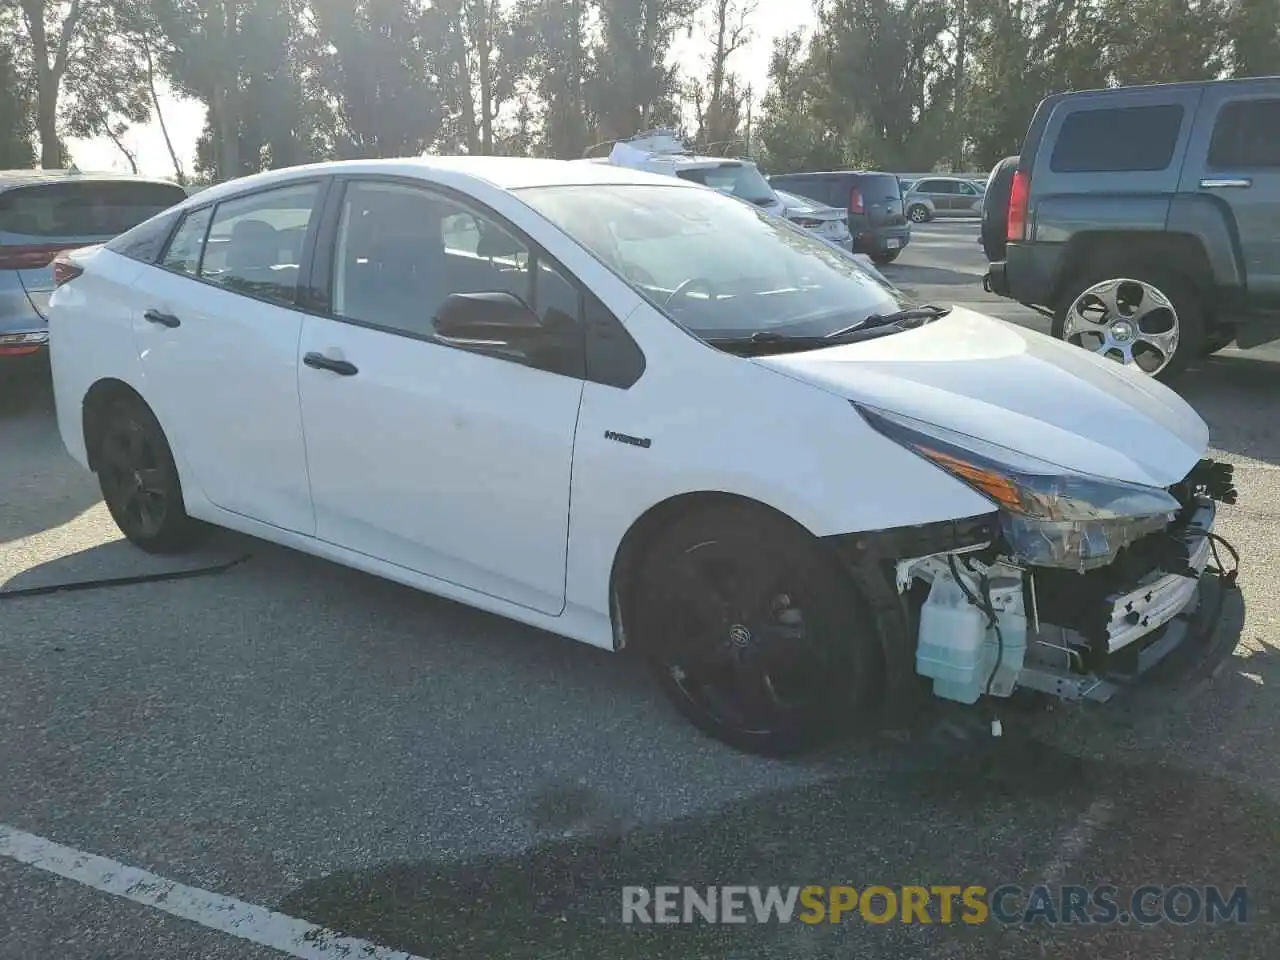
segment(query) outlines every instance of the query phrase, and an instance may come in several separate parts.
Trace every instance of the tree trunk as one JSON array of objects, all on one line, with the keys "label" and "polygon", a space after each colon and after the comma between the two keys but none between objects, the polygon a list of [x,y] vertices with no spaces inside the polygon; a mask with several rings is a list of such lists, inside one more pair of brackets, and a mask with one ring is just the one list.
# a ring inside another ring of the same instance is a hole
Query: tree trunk
[{"label": "tree trunk", "polygon": [[139,39],[144,53],[148,86],[153,109],[168,152],[174,167],[176,179],[179,184],[186,185],[186,176],[169,134],[162,110],[155,81],[154,62],[149,37],[144,34]]},{"label": "tree trunk", "polygon": [[479,77],[480,95],[480,120],[481,152],[486,155],[493,154],[493,117],[491,59],[491,24],[490,20],[493,9],[489,0],[480,0],[478,5],[479,13],[476,35],[476,47]]},{"label": "tree trunk", "polygon": [[215,87],[210,102],[210,112],[214,135],[216,139],[214,154],[217,178],[221,181],[233,179],[240,175],[239,139],[239,125],[232,106],[228,92],[219,85]]},{"label": "tree trunk", "polygon": [[[240,159],[240,126],[236,93],[239,88],[239,72],[235,59],[228,56],[219,65],[210,102],[210,112],[216,141],[214,154],[218,177],[223,181],[236,178],[241,174]],[[236,0],[223,0],[222,9],[221,39],[227,52],[235,48],[238,35],[238,15]]]},{"label": "tree trunk", "polygon": [[964,114],[965,107],[966,53],[968,30],[968,12],[965,0],[957,0],[956,62],[955,77],[955,93],[953,110],[954,128],[958,134],[955,138],[955,154],[953,160],[953,172],[959,173],[964,169],[965,157],[965,139],[962,133],[967,127]]},{"label": "tree trunk", "polygon": [[104,129],[105,134],[126,159],[130,166],[131,171],[134,176],[138,175],[138,168],[135,155],[128,149],[108,124]]},{"label": "tree trunk", "polygon": [[50,53],[44,17],[44,0],[23,0],[22,7],[29,35],[36,83],[37,105],[37,130],[41,147],[41,166],[45,169],[56,169],[62,167],[63,161],[57,128],[57,106],[59,79],[50,60]]}]

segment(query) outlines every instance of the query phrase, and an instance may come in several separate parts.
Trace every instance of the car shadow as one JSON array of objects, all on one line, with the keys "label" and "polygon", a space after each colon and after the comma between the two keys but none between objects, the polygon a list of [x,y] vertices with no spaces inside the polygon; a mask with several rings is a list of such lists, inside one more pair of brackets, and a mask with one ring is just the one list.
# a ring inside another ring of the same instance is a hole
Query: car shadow
[{"label": "car shadow", "polygon": [[195,575],[219,573],[252,556],[261,542],[230,531],[210,528],[206,539],[196,547],[179,555],[155,555],[141,550],[121,537],[29,566],[7,579],[0,571],[0,600],[21,595],[34,595],[190,577]]},{"label": "car shadow", "polygon": [[61,526],[101,501],[96,477],[79,467],[65,452],[57,428],[47,359],[42,354],[32,358],[0,359],[0,449],[3,453],[0,472],[0,545],[11,543]]},{"label": "car shadow", "polygon": [[946,286],[975,286],[981,288],[981,274],[960,271],[941,267],[923,266],[894,262],[878,268],[897,285],[907,288],[914,284]]},{"label": "car shadow", "polygon": [[[1036,735],[1006,737],[978,754],[904,749],[880,740],[848,753],[843,769],[816,783],[762,791],[674,821],[652,822],[616,810],[604,787],[587,781],[529,785],[524,816],[541,838],[528,850],[452,859],[430,855],[329,873],[302,883],[276,905],[281,912],[422,956],[514,958],[679,958],[887,956],[914,958],[1130,957],[1141,960],[1198,955],[1269,960],[1280,946],[1280,928],[1267,921],[1278,905],[1280,816],[1274,798],[1224,771],[1185,768],[1175,761],[1182,731],[1156,740],[1171,748],[1156,755],[1099,758],[1086,725],[1072,749]],[[890,887],[917,884],[1021,888],[1010,899],[1015,921],[966,924],[956,912],[945,922],[936,901],[927,908],[931,923],[868,922],[856,910],[842,922],[758,922],[748,902],[745,923],[708,923],[695,914],[672,923],[622,923],[624,888],[691,884],[705,897],[707,887],[737,885]],[[1028,890],[1038,884],[1111,885],[1122,908],[1137,887],[1192,882],[1221,888],[1225,899],[1244,886],[1245,922],[1137,925],[1128,918],[1103,924],[1020,922]],[[1267,686],[1227,676],[1217,692],[1243,710],[1279,709],[1280,669],[1272,660],[1264,668]]]},{"label": "car shadow", "polygon": [[1210,426],[1211,443],[1216,448],[1251,459],[1280,464],[1280,433],[1273,418],[1264,414],[1267,409],[1280,409],[1280,362],[1245,354],[1217,354],[1202,360],[1171,385],[1195,408]]}]

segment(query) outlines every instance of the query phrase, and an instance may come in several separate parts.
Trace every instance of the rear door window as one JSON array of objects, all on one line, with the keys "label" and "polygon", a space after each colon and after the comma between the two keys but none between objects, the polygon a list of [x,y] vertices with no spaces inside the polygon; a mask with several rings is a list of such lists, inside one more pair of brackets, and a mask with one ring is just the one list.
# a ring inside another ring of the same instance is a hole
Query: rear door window
[{"label": "rear door window", "polygon": [[1159,104],[1131,107],[1078,110],[1066,117],[1061,126],[1051,155],[1050,168],[1055,173],[1127,172],[1145,172],[1166,170],[1172,160],[1184,117],[1184,107],[1179,104]]},{"label": "rear door window", "polygon": [[1280,99],[1253,99],[1229,102],[1222,107],[1217,116],[1208,155],[1208,165],[1213,168],[1246,169],[1280,168]]},{"label": "rear door window", "polygon": [[320,192],[320,184],[308,183],[283,187],[218,203],[207,238],[199,272],[201,279],[236,292],[290,306],[295,302],[304,239]]},{"label": "rear door window", "polygon": [[0,232],[50,239],[99,239],[113,237],[131,229],[186,198],[186,192],[176,184],[157,184],[127,181],[77,181],[45,183],[16,187],[0,193]]}]

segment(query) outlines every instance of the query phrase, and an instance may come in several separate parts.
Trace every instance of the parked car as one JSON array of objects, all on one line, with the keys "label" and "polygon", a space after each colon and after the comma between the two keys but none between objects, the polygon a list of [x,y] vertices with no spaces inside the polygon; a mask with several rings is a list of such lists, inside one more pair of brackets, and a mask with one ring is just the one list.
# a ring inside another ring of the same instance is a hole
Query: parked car
[{"label": "parked car", "polygon": [[206,521],[289,546],[607,649],[636,648],[683,714],[725,742],[764,753],[796,752],[863,718],[916,716],[921,676],[938,696],[965,704],[1026,688],[1068,698],[1103,699],[1175,648],[1204,662],[1211,612],[1190,625],[1219,500],[1232,501],[1229,469],[1206,460],[1207,426],[1173,391],[1042,335],[970,312],[913,303],[825,243],[761,209],[682,180],[603,164],[469,156],[329,163],[271,171],[215,186],[104,245],[60,254],[49,322],[57,425],[70,455],[97,474],[107,507],[127,539],[148,552],[187,548]]},{"label": "parked car", "polygon": [[847,210],[854,251],[868,254],[876,263],[885,264],[894,261],[910,242],[911,228],[903,213],[902,196],[897,177],[888,173],[860,171],[833,171],[820,173],[773,174],[768,180],[774,189],[787,191]]},{"label": "parked car", "polygon": [[813,199],[779,191],[774,192],[784,206],[783,216],[825,240],[842,246],[851,243],[851,236],[847,222],[847,214],[844,209],[832,207]]},{"label": "parked car", "polygon": [[1156,377],[1171,377],[1196,359],[1235,342],[1243,348],[1280,339],[1280,246],[1276,241],[1280,209],[1280,77],[1116,88],[1054,95],[1042,101],[1034,115],[1020,155],[1006,165],[1010,194],[986,211],[991,235],[1003,224],[1006,243],[988,243],[992,263],[986,283],[991,291],[1053,313],[1053,335]]},{"label": "parked car", "polygon": [[616,165],[677,178],[712,188],[777,215],[784,215],[784,206],[754,162],[748,159],[702,156],[690,151],[675,130],[657,129],[637,134],[629,139],[615,143],[607,157],[586,159],[587,163]]},{"label": "parked car", "polygon": [[917,180],[904,195],[903,201],[907,216],[914,223],[924,223],[939,217],[972,217],[981,215],[985,187],[980,187],[967,178],[939,176]]},{"label": "parked car", "polygon": [[106,241],[187,197],[182,188],[170,182],[139,177],[108,174],[88,174],[75,171],[18,171],[0,171],[0,358],[31,354],[43,349],[48,339],[46,319],[48,300],[55,284],[53,261],[58,251]]}]

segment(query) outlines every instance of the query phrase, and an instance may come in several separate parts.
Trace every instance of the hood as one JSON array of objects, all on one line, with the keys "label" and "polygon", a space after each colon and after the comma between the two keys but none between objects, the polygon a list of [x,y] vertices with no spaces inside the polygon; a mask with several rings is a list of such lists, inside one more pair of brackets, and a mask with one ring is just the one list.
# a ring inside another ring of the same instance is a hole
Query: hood
[{"label": "hood", "polygon": [[1057,464],[1067,471],[1164,488],[1182,480],[1208,448],[1208,427],[1190,405],[1163,384],[1090,352],[1026,329],[957,307],[948,317],[904,333],[817,351],[761,357],[752,361],[849,399],[928,422]]}]

